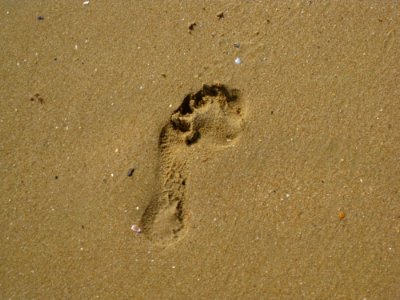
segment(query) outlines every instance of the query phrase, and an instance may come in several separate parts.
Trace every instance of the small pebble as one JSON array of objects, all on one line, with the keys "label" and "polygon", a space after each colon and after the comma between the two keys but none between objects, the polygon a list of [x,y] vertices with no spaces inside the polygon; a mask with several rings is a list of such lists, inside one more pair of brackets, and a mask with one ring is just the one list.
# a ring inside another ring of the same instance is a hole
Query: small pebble
[{"label": "small pebble", "polygon": [[37,20],[41,21],[45,19],[44,18],[43,16],[39,16],[38,15]]},{"label": "small pebble", "polygon": [[133,174],[135,170],[136,169],[133,168],[129,169],[127,176],[128,174],[128,177],[131,177]]},{"label": "small pebble", "polygon": [[141,229],[136,225],[135,224],[131,226],[131,230],[132,230],[137,234],[141,233]]},{"label": "small pebble", "polygon": [[346,217],[346,214],[342,211],[341,210],[338,214],[339,219],[342,220]]},{"label": "small pebble", "polygon": [[234,47],[236,48],[240,48],[240,43],[234,43]]},{"label": "small pebble", "polygon": [[193,23],[190,23],[188,27],[189,31],[189,32],[194,30],[195,26],[197,26],[197,23],[195,22],[191,22]]},{"label": "small pebble", "polygon": [[241,60],[240,57],[237,57],[235,60],[235,64],[239,64],[237,65],[241,64]]}]

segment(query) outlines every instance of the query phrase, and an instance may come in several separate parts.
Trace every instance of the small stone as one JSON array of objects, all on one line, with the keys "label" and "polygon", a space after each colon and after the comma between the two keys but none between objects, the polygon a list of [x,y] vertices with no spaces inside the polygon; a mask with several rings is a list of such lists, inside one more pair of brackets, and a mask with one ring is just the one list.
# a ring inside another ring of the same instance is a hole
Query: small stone
[{"label": "small stone", "polygon": [[346,214],[342,211],[341,210],[338,214],[339,219],[342,220],[346,217]]},{"label": "small stone", "polygon": [[37,19],[39,21],[43,21],[44,20],[44,16],[38,16]]},{"label": "small stone", "polygon": [[189,24],[188,29],[189,27],[189,32],[194,30],[194,27],[198,25],[197,24],[196,22],[193,22]]},{"label": "small stone", "polygon": [[237,57],[235,60],[235,64],[239,64],[237,65],[241,64],[241,60],[240,57]]},{"label": "small stone", "polygon": [[224,12],[222,11],[220,12],[218,12],[216,16],[219,18],[217,19],[223,19],[224,17]]},{"label": "small stone", "polygon": [[135,170],[136,169],[133,168],[129,169],[127,176],[128,174],[128,177],[131,177],[133,174]]},{"label": "small stone", "polygon": [[131,230],[132,230],[137,234],[141,233],[141,229],[136,225],[135,224],[131,226]]}]

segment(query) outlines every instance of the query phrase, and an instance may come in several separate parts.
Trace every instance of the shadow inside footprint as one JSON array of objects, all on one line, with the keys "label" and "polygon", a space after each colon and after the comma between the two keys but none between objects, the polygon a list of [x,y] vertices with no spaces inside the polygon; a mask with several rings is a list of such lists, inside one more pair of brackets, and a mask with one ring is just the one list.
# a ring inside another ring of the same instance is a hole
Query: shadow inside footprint
[{"label": "shadow inside footprint", "polygon": [[213,85],[204,85],[200,91],[187,95],[180,106],[172,113],[170,120],[161,131],[159,140],[160,158],[160,187],[158,193],[145,210],[141,220],[141,225],[144,234],[154,241],[158,241],[164,244],[179,240],[187,230],[187,219],[185,187],[187,178],[186,171],[186,160],[190,158],[185,148],[201,141],[213,145],[226,146],[236,140],[243,128],[243,107],[239,100],[239,90],[228,90],[224,85],[215,84]]}]

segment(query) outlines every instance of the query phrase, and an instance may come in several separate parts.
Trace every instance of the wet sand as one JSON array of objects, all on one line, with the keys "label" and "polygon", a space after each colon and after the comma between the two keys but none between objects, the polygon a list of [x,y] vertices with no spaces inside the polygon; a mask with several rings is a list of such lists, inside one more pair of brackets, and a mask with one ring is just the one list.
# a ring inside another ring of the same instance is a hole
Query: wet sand
[{"label": "wet sand", "polygon": [[396,299],[400,299],[400,105],[400,8],[394,1],[335,3],[298,2],[178,1],[135,2],[90,0],[87,5],[82,2],[4,1],[0,3],[1,75],[0,128],[1,230],[0,299]]}]

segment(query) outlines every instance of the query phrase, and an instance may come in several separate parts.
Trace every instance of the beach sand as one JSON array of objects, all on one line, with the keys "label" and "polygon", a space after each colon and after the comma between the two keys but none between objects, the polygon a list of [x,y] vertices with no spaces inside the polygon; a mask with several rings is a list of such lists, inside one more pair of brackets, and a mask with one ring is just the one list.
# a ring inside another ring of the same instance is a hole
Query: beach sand
[{"label": "beach sand", "polygon": [[400,299],[400,32],[400,6],[392,1],[341,2],[193,1],[83,1],[4,1],[0,3],[1,74],[0,129],[1,227],[0,299]]}]

